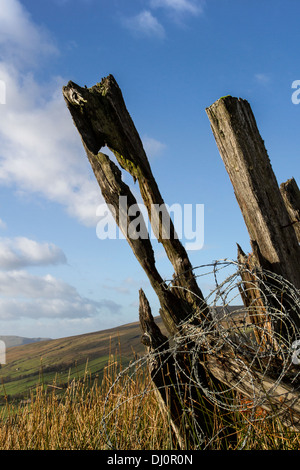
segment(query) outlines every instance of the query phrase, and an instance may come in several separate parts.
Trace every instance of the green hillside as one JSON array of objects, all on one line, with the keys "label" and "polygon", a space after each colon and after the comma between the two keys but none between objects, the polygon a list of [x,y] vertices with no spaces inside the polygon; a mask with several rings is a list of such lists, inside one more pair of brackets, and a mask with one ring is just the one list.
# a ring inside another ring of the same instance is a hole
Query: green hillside
[{"label": "green hillside", "polygon": [[[145,354],[145,347],[140,343],[141,333],[139,321],[114,328],[82,335],[50,340],[31,339],[30,343],[6,348],[6,364],[0,366],[0,406],[6,399],[13,400],[27,399],[34,388],[40,383],[53,385],[54,381],[57,386],[64,387],[74,378],[81,378],[87,370],[92,379],[97,376],[101,378],[103,371],[112,355],[117,356],[124,368],[138,355]],[[228,307],[237,320],[238,312],[242,312],[242,307]],[[167,334],[161,318],[157,316],[156,321],[163,333]],[[26,341],[23,337],[22,342]]]},{"label": "green hillside", "polygon": [[[6,364],[1,366],[0,373],[1,384],[0,389],[0,403],[4,402],[6,396],[9,400],[29,398],[30,390],[40,383],[52,384],[55,379],[56,385],[63,387],[73,378],[83,376],[86,369],[92,377],[101,376],[111,354],[121,355],[122,366],[128,365],[130,361],[134,359],[135,355],[144,354],[146,348],[140,343],[141,333],[139,323],[137,322],[115,328],[92,333],[58,339],[41,341],[9,348],[6,352]],[[162,326],[160,317],[156,322]]]}]

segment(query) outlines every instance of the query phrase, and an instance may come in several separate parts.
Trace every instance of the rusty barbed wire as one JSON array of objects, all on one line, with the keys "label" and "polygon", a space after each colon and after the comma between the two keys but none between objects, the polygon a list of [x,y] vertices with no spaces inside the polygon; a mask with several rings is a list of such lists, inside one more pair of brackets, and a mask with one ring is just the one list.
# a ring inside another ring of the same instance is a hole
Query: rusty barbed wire
[{"label": "rusty barbed wire", "polygon": [[[299,421],[300,411],[299,397],[300,377],[300,292],[286,280],[272,272],[260,269],[251,269],[246,265],[226,259],[192,268],[195,277],[200,279],[206,292],[205,301],[209,308],[211,316],[209,320],[203,321],[200,328],[193,321],[199,313],[195,312],[181,324],[181,332],[169,341],[167,350],[153,351],[136,360],[121,372],[111,387],[106,397],[103,418],[104,428],[117,422],[120,411],[132,398],[126,398],[126,389],[131,386],[133,378],[153,361],[159,364],[156,374],[164,370],[164,363],[171,359],[176,371],[177,382],[163,386],[170,389],[174,387],[179,396],[184,392],[191,395],[188,401],[186,395],[182,397],[182,404],[190,403],[187,410],[183,407],[182,414],[187,413],[189,417],[189,426],[193,427],[194,440],[193,444],[195,448],[211,448],[220,433],[226,431],[227,424],[222,424],[213,436],[206,436],[204,430],[199,427],[195,399],[195,390],[221,413],[238,415],[247,423],[248,429],[239,448],[245,447],[253,425],[268,419],[279,419],[283,425],[292,421],[296,428],[300,429]],[[204,364],[212,358],[219,357],[222,352],[230,352],[229,359],[234,364],[235,370],[234,380],[222,381],[222,388],[208,386],[199,372],[199,357]],[[145,382],[144,388],[135,395],[136,408],[135,412],[136,432],[138,437],[139,420],[143,414],[143,406],[149,394],[158,392],[150,377]],[[114,408],[110,409],[110,397],[116,387],[122,380],[124,393]],[[107,448],[117,448],[120,437],[116,427],[114,441],[107,435]],[[165,281],[168,289],[178,289],[178,278]],[[184,347],[184,354],[189,356],[189,374],[182,364],[181,358]],[[291,420],[288,415],[292,410],[296,411],[296,418]],[[247,386],[247,393],[242,393],[245,382]],[[248,298],[247,306],[243,300],[243,296]],[[245,285],[245,276],[248,281]]]}]

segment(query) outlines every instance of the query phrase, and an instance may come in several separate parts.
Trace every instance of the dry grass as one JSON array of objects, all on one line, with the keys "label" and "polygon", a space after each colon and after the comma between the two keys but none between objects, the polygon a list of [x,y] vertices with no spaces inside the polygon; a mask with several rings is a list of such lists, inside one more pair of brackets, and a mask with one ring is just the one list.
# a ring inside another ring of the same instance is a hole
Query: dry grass
[{"label": "dry grass", "polygon": [[[106,369],[101,384],[96,380],[91,381],[88,371],[82,380],[72,380],[64,391],[54,382],[52,386],[39,385],[32,394],[30,402],[16,405],[7,403],[0,415],[0,450],[103,450],[111,447],[122,450],[165,450],[174,448],[174,443],[167,417],[161,414],[154,392],[149,388],[150,380],[147,372],[141,368],[131,378],[126,372],[116,381],[121,366],[113,359]],[[276,420],[260,419],[253,423],[246,412],[236,414],[235,421],[237,437],[237,448],[251,449],[272,449],[295,450],[300,448],[300,439],[298,434],[288,434]],[[216,408],[214,420],[218,421],[219,412]],[[107,419],[103,420],[104,413]]]},{"label": "dry grass", "polygon": [[[97,380],[91,380],[87,371],[83,380],[72,380],[64,391],[54,383],[50,386],[39,385],[31,395],[31,399],[26,403],[16,405],[8,403],[2,410],[0,417],[0,450],[95,450],[108,449],[110,441],[114,442],[118,439],[118,448],[127,449],[140,449],[163,448],[168,444],[168,427],[157,406],[154,394],[150,392],[142,401],[138,399],[139,389],[146,381],[145,372],[141,370],[137,376],[129,382],[127,377],[119,380],[112,386],[121,367],[113,360],[105,370],[104,377],[100,384]],[[116,419],[107,427],[103,419],[104,410],[108,415],[116,406],[119,407]],[[137,407],[140,414],[138,435],[132,431],[137,426]],[[110,398],[107,402],[106,397],[110,390]],[[120,407],[120,397],[123,403]],[[126,390],[123,388],[126,381]]]}]

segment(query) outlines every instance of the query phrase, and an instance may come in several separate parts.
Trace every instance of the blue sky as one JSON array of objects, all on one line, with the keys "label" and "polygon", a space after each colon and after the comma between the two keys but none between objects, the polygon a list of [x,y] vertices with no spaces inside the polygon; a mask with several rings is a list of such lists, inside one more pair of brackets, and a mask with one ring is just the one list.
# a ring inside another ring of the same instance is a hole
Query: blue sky
[{"label": "blue sky", "polygon": [[[158,313],[158,302],[145,276],[125,240],[99,240],[96,234],[97,208],[102,202],[102,196],[87,161],[81,142],[62,97],[61,89],[70,79],[81,85],[91,86],[109,74],[114,75],[122,90],[128,108],[144,144],[156,179],[167,204],[204,204],[204,247],[190,252],[191,263],[196,266],[225,258],[236,259],[236,242],[246,251],[250,250],[248,235],[229,180],[212,135],[205,109],[220,97],[229,94],[246,99],[250,102],[279,183],[293,177],[299,182],[299,133],[300,105],[292,103],[292,83],[300,78],[299,55],[299,24],[300,4],[298,0],[126,0],[0,0],[0,81],[5,84],[5,96],[0,96],[0,334],[56,338],[104,329],[138,320],[138,288],[143,287],[150,300],[154,314]],[[163,278],[171,278],[172,270],[160,247],[155,245],[158,266]]]}]

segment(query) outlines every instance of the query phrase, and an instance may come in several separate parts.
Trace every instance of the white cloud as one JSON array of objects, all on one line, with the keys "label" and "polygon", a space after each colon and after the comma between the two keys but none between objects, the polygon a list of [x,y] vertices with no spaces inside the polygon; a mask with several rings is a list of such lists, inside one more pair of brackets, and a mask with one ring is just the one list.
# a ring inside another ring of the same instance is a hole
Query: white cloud
[{"label": "white cloud", "polygon": [[[41,58],[46,59],[57,49],[47,34],[33,22],[30,16],[18,0],[1,0],[0,19],[0,43],[2,55],[0,63],[0,80],[5,83],[6,93],[5,100],[6,104],[1,106],[0,151],[0,185],[14,185],[17,191],[38,195],[61,204],[72,217],[76,217],[83,224],[92,226],[96,224],[96,208],[102,200],[101,194],[88,162],[78,134],[75,128],[62,96],[62,86],[67,81],[58,76],[43,84],[38,83],[34,75],[32,65],[40,64]],[[31,71],[27,71],[30,65]]]},{"label": "white cloud", "polygon": [[185,17],[188,15],[193,16],[197,16],[203,13],[204,0],[148,0],[149,9],[145,10],[133,17],[125,19],[123,22],[126,27],[131,30],[134,34],[162,38],[166,37],[166,32],[164,27],[158,19],[153,13],[153,10],[161,9],[165,11],[170,20],[179,25],[183,26],[183,16]]},{"label": "white cloud", "polygon": [[255,80],[260,83],[262,84],[266,84],[270,82],[270,78],[269,75],[268,75],[264,73],[258,73],[256,74],[255,75]]},{"label": "white cloud", "polygon": [[143,145],[147,155],[149,159],[159,156],[163,151],[166,147],[166,145],[159,141],[155,139],[148,136],[144,136],[142,140],[143,141]]},{"label": "white cloud", "polygon": [[120,313],[122,307],[111,300],[103,299],[97,301],[81,296],[75,287],[49,274],[42,276],[34,275],[19,268],[34,266],[54,265],[66,263],[66,258],[61,248],[49,243],[39,243],[24,237],[17,237],[12,239],[6,238],[0,239],[0,320],[15,320],[21,318],[32,318],[36,319],[51,318],[69,319],[78,318],[95,318]]},{"label": "white cloud", "polygon": [[32,64],[36,63],[37,59],[46,54],[58,53],[57,49],[46,30],[34,24],[30,16],[21,3],[17,0],[1,0],[0,17],[0,42],[2,57],[11,62],[21,64]]},{"label": "white cloud", "polygon": [[[0,66],[0,79],[6,84],[6,105],[1,105],[0,150],[0,185],[15,187],[17,192],[37,195],[59,204],[64,207],[68,214],[87,226],[97,226],[96,209],[104,200],[86,157],[81,141],[62,96],[62,85],[68,81],[56,76],[44,84],[38,83],[32,71],[28,72],[22,61],[15,60],[17,54],[22,53],[25,59],[27,54],[33,58],[42,55],[47,58],[55,49],[53,43],[34,23],[18,0],[1,0],[3,7],[0,13],[0,43],[6,52]],[[127,26],[140,33],[163,37],[164,29],[149,11],[145,11],[128,21]],[[154,154],[161,150],[160,143],[147,137],[146,144]]]},{"label": "white cloud", "polygon": [[202,7],[199,2],[200,1],[194,0],[150,0],[150,4],[152,8],[163,8],[180,13],[188,13],[194,15],[199,15],[202,11]]},{"label": "white cloud", "polygon": [[6,238],[0,238],[0,269],[19,269],[28,266],[35,266],[64,264],[67,262],[66,257],[62,250],[53,244],[49,243],[39,243],[25,237],[17,237],[12,239]]},{"label": "white cloud", "polygon": [[13,270],[8,272],[0,271],[0,294],[5,297],[10,296],[16,297],[39,298],[46,298],[51,299],[55,297],[58,298],[68,298],[73,297],[76,293],[74,288],[63,282],[58,280],[51,275],[39,276],[33,275],[22,270]]},{"label": "white cloud", "polygon": [[107,316],[107,313],[113,314],[115,313],[119,313],[120,307],[119,305],[113,302],[94,302],[84,299],[75,300],[53,299],[40,299],[20,301],[19,299],[0,299],[0,320],[5,321],[26,318],[33,318],[38,319],[49,318],[53,319],[58,318],[62,319],[94,317],[100,314]]},{"label": "white cloud", "polygon": [[96,301],[82,297],[75,288],[63,281],[57,279],[51,275],[40,276],[36,276],[23,271],[17,271],[0,272],[0,319],[5,320],[12,320],[18,318],[80,318],[91,317],[107,313],[114,314],[120,313],[121,306],[112,301],[104,299],[100,301]]},{"label": "white cloud", "polygon": [[128,18],[124,21],[125,26],[130,29],[133,33],[137,34],[141,34],[147,36],[153,36],[162,39],[165,35],[165,31],[163,26],[159,22],[155,16],[148,10],[145,10],[140,13],[134,17]]},{"label": "white cloud", "polygon": [[76,217],[81,223],[92,226],[96,224],[96,208],[102,200],[100,190],[92,173],[79,137],[65,104],[61,93],[62,79],[54,79],[51,84],[39,85],[31,74],[20,73],[15,67],[4,63],[0,63],[0,78],[6,82],[6,105],[1,106],[0,151],[0,185],[15,185],[19,191],[24,191],[31,194],[37,194],[63,206],[72,217]]},{"label": "white cloud", "polygon": [[[59,52],[51,35],[44,28],[38,27],[19,0],[0,0],[0,79],[5,85],[5,104],[1,104],[0,149],[0,185],[10,187],[20,194],[28,194],[44,198],[63,206],[69,214],[83,224],[94,227],[98,221],[95,210],[103,200],[99,188],[85,154],[81,141],[62,96],[62,86],[68,81],[61,77],[52,77],[41,83],[35,74],[40,66]],[[25,271],[25,267],[53,265],[66,263],[66,257],[61,249],[50,243],[39,243],[21,236],[11,239],[0,237],[0,320],[11,320],[11,326],[21,318],[26,322],[37,324],[40,318],[40,327],[44,332],[45,318],[53,325],[60,324],[68,325],[72,323],[94,325],[98,322],[105,322],[121,313],[122,307],[113,301],[105,299],[95,300],[81,296],[75,287],[48,274],[36,276]],[[163,37],[164,29],[150,12],[144,12],[131,25],[141,32]],[[0,219],[0,228],[5,228],[5,224]]]}]

